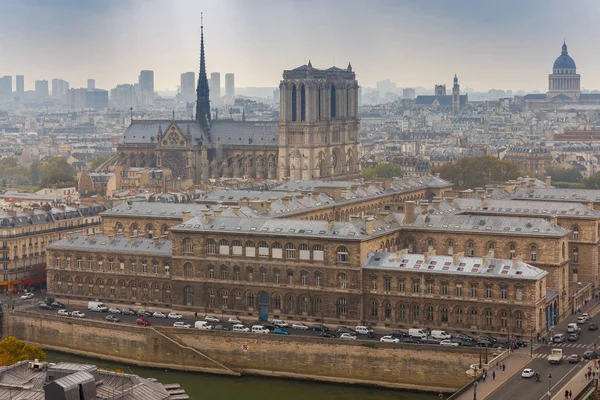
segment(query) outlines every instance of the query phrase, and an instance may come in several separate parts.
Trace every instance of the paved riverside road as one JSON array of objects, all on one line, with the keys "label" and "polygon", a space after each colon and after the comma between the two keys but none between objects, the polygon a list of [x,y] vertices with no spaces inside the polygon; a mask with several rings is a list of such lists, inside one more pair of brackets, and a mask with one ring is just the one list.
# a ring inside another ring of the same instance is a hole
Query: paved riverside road
[{"label": "paved riverside road", "polygon": [[[597,315],[600,310],[599,302],[594,300],[584,307],[581,312],[590,312],[590,320],[585,324],[579,326],[583,329],[580,341],[572,342],[567,341],[553,346],[536,346],[533,355],[533,360],[527,367],[539,372],[541,376],[541,381],[537,382],[532,378],[522,378],[520,371],[484,399],[489,400],[513,400],[517,399],[544,400],[548,398],[549,387],[553,397],[589,362],[585,360],[576,364],[572,364],[564,360],[559,364],[551,364],[546,360],[552,348],[561,348],[565,358],[572,354],[582,355],[586,350],[594,350],[595,343],[600,351],[599,335],[600,330],[590,331],[586,328],[591,322],[600,323],[600,316]],[[566,333],[566,327],[568,323],[576,322],[578,314],[574,314],[554,327],[556,333]],[[526,348],[518,351],[525,352]],[[553,375],[550,380],[548,374]],[[510,371],[511,374],[517,371]]]}]

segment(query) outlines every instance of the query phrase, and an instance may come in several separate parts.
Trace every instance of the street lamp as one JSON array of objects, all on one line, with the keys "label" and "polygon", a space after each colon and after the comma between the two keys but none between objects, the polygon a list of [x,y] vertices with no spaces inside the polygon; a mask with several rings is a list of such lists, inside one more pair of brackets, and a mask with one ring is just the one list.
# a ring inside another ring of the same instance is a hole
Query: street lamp
[{"label": "street lamp", "polygon": [[548,375],[549,382],[549,386],[547,387],[549,387],[548,391],[547,395],[548,393],[548,400],[550,400],[552,399],[551,390],[551,382],[552,376],[550,372]]},{"label": "street lamp", "polygon": [[535,327],[534,329],[533,327],[530,333],[530,356],[532,359],[533,355],[533,332],[535,331]]},{"label": "street lamp", "polygon": [[482,349],[480,346],[479,357],[479,370],[483,369],[482,368]]}]

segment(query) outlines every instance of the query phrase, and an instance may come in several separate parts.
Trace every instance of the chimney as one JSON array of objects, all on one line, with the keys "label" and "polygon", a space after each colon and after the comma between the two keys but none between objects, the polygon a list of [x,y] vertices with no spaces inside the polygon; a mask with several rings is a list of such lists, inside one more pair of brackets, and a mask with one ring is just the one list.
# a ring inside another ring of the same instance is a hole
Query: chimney
[{"label": "chimney", "polygon": [[486,198],[485,197],[481,197],[481,205],[482,207],[485,206],[486,202]]},{"label": "chimney", "polygon": [[482,259],[482,266],[485,268],[487,265],[488,261],[492,260],[494,257],[494,250],[490,250]]},{"label": "chimney", "polygon": [[593,211],[594,209],[594,203],[593,201],[589,201],[587,204],[587,206],[588,210]]},{"label": "chimney", "polygon": [[155,236],[155,237],[152,238],[152,243],[154,247],[157,247],[160,237]]},{"label": "chimney", "polygon": [[482,188],[476,188],[475,191],[476,189],[476,194],[481,197],[485,197],[485,190]]},{"label": "chimney", "polygon": [[328,219],[328,229],[329,231],[333,230],[335,221],[334,219]]},{"label": "chimney", "polygon": [[340,197],[343,199],[348,199],[349,197],[349,192],[348,188],[341,188],[340,191]]},{"label": "chimney", "polygon": [[285,194],[281,199],[282,202],[286,208],[289,208],[291,196],[289,194]]},{"label": "chimney", "polygon": [[231,208],[234,213],[236,216],[240,216],[240,211],[241,207],[239,206],[232,206]]},{"label": "chimney", "polygon": [[552,227],[556,227],[557,225],[557,216],[552,216],[549,220],[550,223]]},{"label": "chimney", "polygon": [[358,190],[360,186],[358,183],[353,183],[351,186],[351,191],[354,193],[356,193]]},{"label": "chimney", "polygon": [[458,266],[461,258],[464,258],[464,252],[453,253],[453,265],[454,265]]},{"label": "chimney", "polygon": [[415,202],[413,201],[405,201],[404,204],[404,221],[402,221],[406,224],[413,224],[416,220],[417,217],[415,208],[416,208]]},{"label": "chimney", "polygon": [[427,249],[429,250],[424,253],[424,263],[426,264],[430,262],[431,257],[436,255],[436,250],[434,249]]},{"label": "chimney", "polygon": [[374,182],[378,190],[383,190],[383,183],[381,181],[378,181]]},{"label": "chimney", "polygon": [[88,243],[91,243],[94,238],[94,235],[88,235],[87,238]]},{"label": "chimney", "polygon": [[453,204],[454,202],[454,198],[453,197],[449,197],[445,199],[447,203],[451,206],[455,205]]},{"label": "chimney", "polygon": [[221,216],[222,214],[222,210],[220,206],[218,207],[213,210],[213,214],[216,216]]},{"label": "chimney", "polygon": [[73,234],[73,232],[71,231],[69,231],[65,233],[65,236],[67,240],[70,240],[72,238]]},{"label": "chimney", "polygon": [[428,212],[429,207],[429,203],[426,201],[421,201],[420,204],[422,214],[427,214]]},{"label": "chimney", "polygon": [[518,256],[511,259],[511,265],[513,269],[516,268],[518,263],[522,261],[522,256],[520,253]]},{"label": "chimney", "polygon": [[365,221],[365,225],[366,233],[369,234],[369,235],[374,233],[374,218],[372,217],[368,217]]},{"label": "chimney", "polygon": [[380,213],[381,218],[387,223],[390,221],[390,213],[386,211]]},{"label": "chimney", "polygon": [[295,197],[298,202],[302,204],[303,203],[303,199],[304,195],[301,193],[299,194],[297,194],[296,197]]},{"label": "chimney", "polygon": [[360,216],[355,214],[351,214],[353,215],[350,215],[350,222],[355,222],[360,220]]},{"label": "chimney", "polygon": [[132,245],[136,243],[137,241],[137,237],[133,236],[131,237],[130,238],[130,245]]},{"label": "chimney", "polygon": [[529,178],[529,181],[528,186],[531,187],[535,186],[535,183],[536,179],[534,178]]},{"label": "chimney", "polygon": [[494,191],[494,187],[486,187],[486,194],[487,196],[491,196],[492,195]]},{"label": "chimney", "polygon": [[550,176],[546,176],[545,179],[545,185],[548,189],[549,188],[553,185],[551,185],[552,181],[552,177]]},{"label": "chimney", "polygon": [[183,222],[185,222],[190,219],[190,216],[191,212],[187,210],[186,211],[182,211]]},{"label": "chimney", "polygon": [[212,219],[212,215],[207,213],[205,213],[204,216],[204,224],[208,224],[210,223]]}]

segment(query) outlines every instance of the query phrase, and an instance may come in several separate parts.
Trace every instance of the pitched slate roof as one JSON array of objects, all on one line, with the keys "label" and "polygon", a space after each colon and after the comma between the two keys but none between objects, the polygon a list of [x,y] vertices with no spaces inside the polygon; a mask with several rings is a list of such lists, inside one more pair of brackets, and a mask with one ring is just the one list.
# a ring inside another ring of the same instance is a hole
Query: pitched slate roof
[{"label": "pitched slate roof", "polygon": [[[416,97],[415,102],[416,105],[427,106],[431,106],[436,99],[441,107],[452,107],[452,95],[421,95]],[[466,104],[467,100],[467,95],[460,95],[460,105],[462,106]]]},{"label": "pitched slate roof", "polygon": [[586,205],[580,203],[562,202],[514,200],[487,199],[482,203],[481,199],[462,198],[458,198],[453,200],[453,204],[458,209],[467,212],[473,212],[477,214],[509,214],[514,215],[547,217],[554,216],[558,217],[562,216],[575,217],[591,217],[596,218],[600,217],[600,212],[593,210],[589,210]]},{"label": "pitched slate roof", "polygon": [[164,120],[133,120],[130,125],[125,131],[123,136],[120,141],[121,144],[149,144],[156,143],[156,138],[159,131],[159,127],[164,131],[173,121],[182,133],[187,133],[188,129],[193,139],[198,143],[201,141],[207,140],[207,136],[198,122],[193,120],[176,120],[174,121],[166,119]]},{"label": "pitched slate roof", "polygon": [[600,190],[590,189],[551,188],[544,188],[534,187],[532,188],[518,188],[511,198],[518,200],[524,199],[529,200],[559,201],[590,202],[600,202]]},{"label": "pitched slate roof", "polygon": [[211,141],[213,144],[232,145],[255,146],[277,146],[279,133],[277,121],[251,122],[247,121],[243,122],[226,120],[220,120],[211,122]]},{"label": "pitched slate roof", "polygon": [[546,94],[528,94],[523,97],[524,100],[545,100],[546,98]]},{"label": "pitched slate roof", "polygon": [[100,236],[100,235],[89,237],[85,235],[74,235],[69,239],[62,239],[47,246],[48,249],[53,250],[88,251],[94,252],[115,253],[138,253],[142,255],[170,257],[172,254],[172,244],[171,240],[163,239],[159,240],[154,243],[152,239],[139,238],[135,239],[122,237],[111,238],[107,236]]}]

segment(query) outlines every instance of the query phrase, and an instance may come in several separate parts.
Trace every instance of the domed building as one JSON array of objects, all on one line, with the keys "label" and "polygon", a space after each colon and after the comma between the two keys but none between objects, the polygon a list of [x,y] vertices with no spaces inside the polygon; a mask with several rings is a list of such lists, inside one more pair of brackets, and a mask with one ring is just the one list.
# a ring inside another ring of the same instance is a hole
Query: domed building
[{"label": "domed building", "polygon": [[581,89],[580,84],[580,76],[576,71],[576,64],[572,57],[568,55],[567,46],[565,42],[563,42],[561,54],[555,61],[553,67],[552,72],[549,76],[549,84],[547,96],[549,99],[562,94],[572,99],[579,98]]}]

